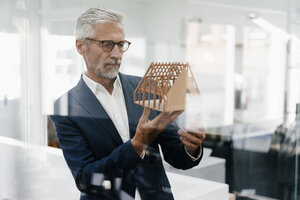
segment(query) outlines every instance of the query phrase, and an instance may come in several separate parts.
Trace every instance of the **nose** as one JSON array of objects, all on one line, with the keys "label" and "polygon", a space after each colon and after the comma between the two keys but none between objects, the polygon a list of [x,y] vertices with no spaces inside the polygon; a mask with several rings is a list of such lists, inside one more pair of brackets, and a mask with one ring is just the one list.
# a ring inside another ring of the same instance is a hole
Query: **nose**
[{"label": "nose", "polygon": [[113,49],[111,50],[110,55],[112,58],[117,58],[118,59],[122,58],[123,53],[119,50],[119,48],[117,44],[115,44]]}]

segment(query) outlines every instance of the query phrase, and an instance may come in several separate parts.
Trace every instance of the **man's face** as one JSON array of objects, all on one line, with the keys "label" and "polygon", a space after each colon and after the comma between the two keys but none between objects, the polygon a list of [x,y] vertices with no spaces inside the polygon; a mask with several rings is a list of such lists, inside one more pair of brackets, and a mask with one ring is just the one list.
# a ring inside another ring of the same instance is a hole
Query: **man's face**
[{"label": "man's face", "polygon": [[[100,43],[96,41],[90,40],[90,44],[87,46],[82,54],[85,60],[87,67],[88,73],[91,73],[99,78],[111,79],[116,77],[119,71],[123,53],[119,51],[118,45],[115,45],[113,49],[109,52],[105,52],[101,47]],[[115,23],[107,23],[103,24],[98,24],[94,25],[94,35],[91,39],[98,40],[111,40],[115,42],[123,41],[125,36],[122,25]]]}]

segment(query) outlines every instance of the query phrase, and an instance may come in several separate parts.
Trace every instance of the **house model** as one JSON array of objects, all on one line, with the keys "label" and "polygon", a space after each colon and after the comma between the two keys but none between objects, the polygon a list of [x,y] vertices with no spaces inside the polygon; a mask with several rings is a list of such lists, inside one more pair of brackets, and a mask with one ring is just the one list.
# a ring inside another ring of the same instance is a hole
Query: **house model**
[{"label": "house model", "polygon": [[185,110],[186,102],[186,94],[189,93],[200,94],[200,93],[193,75],[190,67],[188,63],[185,64],[181,63],[154,63],[152,62],[149,67],[139,84],[134,92],[134,102],[145,107],[160,111],[167,112],[179,110]]}]

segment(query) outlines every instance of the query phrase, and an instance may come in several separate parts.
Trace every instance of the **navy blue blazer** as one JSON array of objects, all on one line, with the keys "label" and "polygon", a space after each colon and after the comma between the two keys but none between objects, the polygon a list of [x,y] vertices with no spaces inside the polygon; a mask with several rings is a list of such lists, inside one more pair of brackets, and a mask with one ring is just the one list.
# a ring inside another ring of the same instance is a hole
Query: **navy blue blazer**
[{"label": "navy blue blazer", "polygon": [[[136,186],[138,187],[141,198],[155,200],[164,199],[173,199],[173,197],[168,179],[166,175],[158,149],[158,144],[160,144],[164,158],[169,164],[176,168],[183,169],[187,169],[197,165],[201,160],[194,161],[187,155],[177,133],[178,128],[174,122],[163,131],[148,148],[149,152],[144,159],[140,158],[135,151],[130,140],[124,143],[112,121],[96,97],[81,78],[77,85],[64,95],[57,100],[54,105],[54,113],[51,118],[55,126],[60,146],[62,149],[64,157],[70,169],[78,188],[81,192],[81,199],[109,199],[109,195],[114,196],[117,200],[118,195],[126,193],[134,198]],[[130,139],[134,136],[139,119],[143,112],[143,107],[134,103],[133,92],[142,78],[126,75],[119,73],[125,99],[128,117],[130,132]],[[117,185],[108,190],[107,197],[103,196],[105,192],[103,188],[95,183],[95,177],[99,178],[99,174],[113,183],[117,184],[116,179],[121,180],[121,184]],[[155,118],[159,113],[151,110],[150,119]]]}]

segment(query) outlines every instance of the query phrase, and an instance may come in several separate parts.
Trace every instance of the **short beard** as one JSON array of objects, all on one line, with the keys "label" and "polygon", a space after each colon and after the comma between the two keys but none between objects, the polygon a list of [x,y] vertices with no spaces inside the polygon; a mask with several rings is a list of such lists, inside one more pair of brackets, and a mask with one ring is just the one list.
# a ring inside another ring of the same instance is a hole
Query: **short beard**
[{"label": "short beard", "polygon": [[[111,79],[116,78],[119,72],[120,64],[121,64],[121,60],[119,59],[114,59],[114,60],[107,62],[106,61],[102,67],[96,67],[96,68],[92,66],[92,69],[99,78]],[[116,65],[117,63],[118,67],[116,68],[106,69],[104,68],[108,65]]]}]

